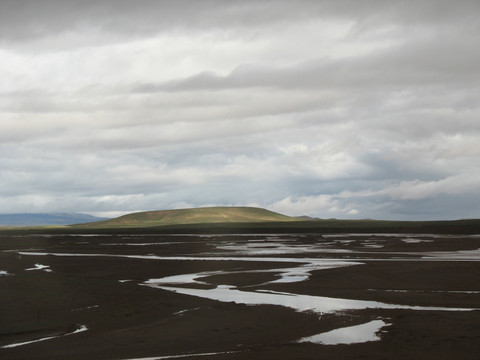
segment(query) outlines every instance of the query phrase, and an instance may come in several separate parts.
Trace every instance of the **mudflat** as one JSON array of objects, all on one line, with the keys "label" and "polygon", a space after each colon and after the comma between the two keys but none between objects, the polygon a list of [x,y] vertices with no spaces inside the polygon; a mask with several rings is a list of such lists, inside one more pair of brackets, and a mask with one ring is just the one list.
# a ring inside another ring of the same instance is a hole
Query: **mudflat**
[{"label": "mudflat", "polygon": [[[0,235],[0,359],[143,359],[189,358],[200,359],[406,359],[477,359],[480,349],[480,235],[418,234],[243,234],[215,235],[117,234],[55,234]],[[376,329],[366,330],[365,324],[381,324]]]}]

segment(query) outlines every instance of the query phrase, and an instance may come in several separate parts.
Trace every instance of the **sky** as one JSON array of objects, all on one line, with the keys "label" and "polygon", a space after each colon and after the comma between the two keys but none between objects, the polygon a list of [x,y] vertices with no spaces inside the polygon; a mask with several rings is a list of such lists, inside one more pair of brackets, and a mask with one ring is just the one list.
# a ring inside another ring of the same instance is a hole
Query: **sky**
[{"label": "sky", "polygon": [[0,213],[75,211],[108,217],[136,211],[223,205],[260,206],[289,215],[349,219],[375,218],[405,220],[480,218],[480,11],[479,0],[406,0],[402,1],[374,0],[299,1],[151,0],[0,0]]}]

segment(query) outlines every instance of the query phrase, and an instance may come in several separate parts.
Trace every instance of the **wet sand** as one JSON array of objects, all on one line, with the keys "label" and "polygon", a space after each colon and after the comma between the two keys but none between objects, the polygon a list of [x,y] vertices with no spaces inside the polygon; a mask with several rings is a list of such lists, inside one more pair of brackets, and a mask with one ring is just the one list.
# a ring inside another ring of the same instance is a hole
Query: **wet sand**
[{"label": "wet sand", "polygon": [[[101,359],[182,358],[231,359],[403,359],[407,357],[417,359],[477,359],[480,352],[480,311],[417,310],[372,308],[329,312],[301,311],[278,305],[252,305],[231,301],[219,301],[144,285],[149,280],[184,274],[207,273],[195,283],[179,283],[170,285],[177,288],[209,290],[218,286],[246,292],[268,292],[371,301],[409,306],[480,309],[480,237],[460,235],[347,235],[323,236],[319,234],[297,235],[250,235],[194,236],[140,235],[56,236],[25,235],[19,236],[1,235],[0,243],[0,359]],[[374,320],[383,320],[387,325],[377,334],[380,340],[353,344],[329,345],[304,342],[298,343],[300,339],[340,328],[364,324]],[[310,262],[304,259],[348,261],[356,265],[325,269],[313,268],[301,282],[301,276],[288,278],[284,269],[296,269]],[[32,343],[9,347],[24,342]],[[83,327],[85,331],[74,333]]]}]

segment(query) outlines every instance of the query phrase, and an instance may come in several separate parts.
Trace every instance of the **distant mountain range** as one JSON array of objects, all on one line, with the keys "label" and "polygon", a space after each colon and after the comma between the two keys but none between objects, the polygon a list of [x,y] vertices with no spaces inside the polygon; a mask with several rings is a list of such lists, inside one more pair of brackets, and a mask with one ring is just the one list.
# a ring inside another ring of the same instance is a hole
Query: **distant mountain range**
[{"label": "distant mountain range", "polygon": [[306,221],[310,221],[319,220],[321,219],[317,217],[312,217],[305,215],[301,215],[303,216],[296,216],[295,219]]},{"label": "distant mountain range", "polygon": [[29,213],[7,214],[0,214],[0,226],[37,226],[60,225],[69,225],[74,224],[95,222],[109,219],[107,218],[96,217],[87,214],[79,213],[61,212],[63,213]]}]

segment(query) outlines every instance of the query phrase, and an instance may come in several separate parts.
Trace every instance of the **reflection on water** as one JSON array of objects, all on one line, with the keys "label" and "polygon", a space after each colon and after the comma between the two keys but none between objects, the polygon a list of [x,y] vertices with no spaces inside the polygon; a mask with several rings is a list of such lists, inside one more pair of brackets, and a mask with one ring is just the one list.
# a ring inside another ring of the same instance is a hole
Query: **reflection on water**
[{"label": "reflection on water", "polygon": [[248,291],[240,290],[233,286],[227,285],[220,285],[212,289],[203,289],[172,286],[173,284],[184,285],[199,283],[197,279],[214,273],[199,273],[197,274],[188,274],[157,279],[151,279],[143,283],[143,285],[182,294],[200,297],[225,302],[233,302],[238,304],[253,305],[277,305],[290,308],[300,312],[311,311],[321,314],[339,311],[365,309],[371,308],[384,309],[404,309],[415,310],[466,311],[474,310],[473,308],[432,307],[391,304],[374,301],[357,300],[306,295],[265,290]]},{"label": "reflection on water", "polygon": [[49,265],[45,265],[37,263],[33,266],[35,267],[24,269],[27,271],[44,270],[42,271],[48,272],[52,272]]},{"label": "reflection on water", "polygon": [[206,357],[218,355],[223,355],[237,353],[241,351],[229,351],[227,352],[220,352],[200,353],[196,353],[184,354],[172,355],[160,356],[150,357],[138,358],[122,359],[125,360],[153,360],[174,359],[189,358],[194,357],[192,358]]},{"label": "reflection on water", "polygon": [[480,291],[472,290],[417,290],[395,289],[368,289],[368,291],[383,292],[388,292],[409,293],[429,293],[448,294],[480,294]]},{"label": "reflection on water", "polygon": [[480,248],[475,250],[471,250],[449,251],[443,251],[431,252],[425,255],[423,259],[435,259],[448,260],[452,259],[463,260],[477,261],[480,260]]},{"label": "reflection on water", "polygon": [[226,250],[234,253],[238,255],[269,255],[294,254],[319,252],[330,253],[350,253],[352,250],[341,249],[326,248],[324,243],[308,244],[296,244],[288,243],[293,240],[286,240],[282,242],[278,242],[278,238],[276,242],[267,241],[259,242],[257,241],[240,244],[232,243],[227,243],[215,247],[219,250]]},{"label": "reflection on water", "polygon": [[78,328],[72,332],[60,335],[47,337],[29,341],[11,344],[5,345],[0,347],[1,348],[12,348],[30,344],[33,343],[40,342],[53,339],[78,333],[88,330],[87,326],[82,325],[77,327]]},{"label": "reflection on water", "polygon": [[405,243],[413,244],[416,243],[429,242],[433,242],[433,240],[428,240],[417,238],[405,238],[401,240]]},{"label": "reflection on water", "polygon": [[331,331],[308,337],[302,338],[297,342],[308,342],[327,345],[352,344],[380,340],[378,333],[382,328],[382,327],[390,325],[381,320],[374,320],[364,324],[336,329]]}]

